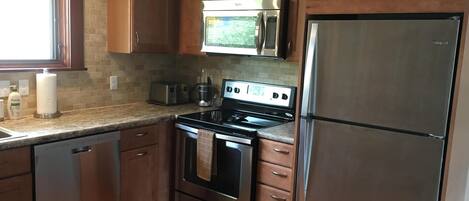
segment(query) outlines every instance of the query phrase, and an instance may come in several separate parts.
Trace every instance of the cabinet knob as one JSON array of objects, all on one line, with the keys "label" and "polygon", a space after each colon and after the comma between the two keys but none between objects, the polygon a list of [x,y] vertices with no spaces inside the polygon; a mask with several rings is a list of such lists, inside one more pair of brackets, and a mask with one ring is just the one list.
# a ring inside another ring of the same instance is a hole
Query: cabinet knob
[{"label": "cabinet knob", "polygon": [[285,174],[274,171],[272,171],[272,174],[276,176],[283,177],[287,177],[287,175]]},{"label": "cabinet knob", "polygon": [[147,135],[147,133],[139,133],[134,136],[138,137],[142,137]]},{"label": "cabinet knob", "polygon": [[285,154],[289,154],[290,152],[286,150],[282,150],[277,148],[274,148],[273,150],[278,153]]},{"label": "cabinet knob", "polygon": [[137,153],[136,156],[139,157],[147,155],[147,152],[139,152],[141,153]]},{"label": "cabinet knob", "polygon": [[270,197],[275,200],[281,201],[285,201],[288,199],[280,197],[279,197],[275,195],[271,195]]},{"label": "cabinet knob", "polygon": [[140,37],[138,32],[136,30],[135,34],[136,38],[136,46],[138,47],[140,43]]}]

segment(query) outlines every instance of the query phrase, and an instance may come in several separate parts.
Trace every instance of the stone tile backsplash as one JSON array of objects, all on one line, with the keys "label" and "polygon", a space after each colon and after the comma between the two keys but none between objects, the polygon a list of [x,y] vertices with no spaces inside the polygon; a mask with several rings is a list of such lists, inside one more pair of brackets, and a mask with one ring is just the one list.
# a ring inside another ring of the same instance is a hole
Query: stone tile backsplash
[{"label": "stone tile backsplash", "polygon": [[[297,64],[283,61],[255,58],[230,56],[226,57],[217,56],[211,57],[147,54],[132,55],[108,53],[106,49],[107,0],[85,0],[85,66],[88,71],[67,71],[53,72],[58,74],[58,102],[60,111],[145,101],[147,97],[151,81],[183,81],[187,83],[195,83],[202,69],[206,69],[218,88],[220,88],[222,78],[240,79],[289,85],[296,85]],[[22,72],[10,73],[0,73],[0,80],[16,81],[22,79],[28,79],[30,83],[30,95],[23,97],[23,114],[28,115],[34,113],[36,109],[35,72]],[[119,76],[118,90],[109,90],[109,78],[112,74]]]}]

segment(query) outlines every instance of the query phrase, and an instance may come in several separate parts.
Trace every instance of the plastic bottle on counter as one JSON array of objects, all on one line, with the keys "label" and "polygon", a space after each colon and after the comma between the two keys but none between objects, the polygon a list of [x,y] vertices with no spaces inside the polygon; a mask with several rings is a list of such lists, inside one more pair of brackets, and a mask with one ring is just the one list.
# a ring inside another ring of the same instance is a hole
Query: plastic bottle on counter
[{"label": "plastic bottle on counter", "polygon": [[17,87],[16,85],[12,85],[11,87],[10,85],[11,92],[9,95],[8,99],[7,108],[9,116],[10,119],[15,120],[21,118],[21,108],[22,104],[21,100],[21,96],[17,89]]}]

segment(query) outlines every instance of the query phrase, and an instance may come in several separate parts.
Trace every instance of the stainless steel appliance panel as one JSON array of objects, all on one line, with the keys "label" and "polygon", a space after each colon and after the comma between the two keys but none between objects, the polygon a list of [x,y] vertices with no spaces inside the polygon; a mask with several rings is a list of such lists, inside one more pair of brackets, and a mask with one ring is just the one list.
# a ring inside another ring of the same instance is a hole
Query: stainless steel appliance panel
[{"label": "stainless steel appliance panel", "polygon": [[287,1],[281,0],[208,0],[203,1],[202,36],[202,52],[221,54],[230,54],[260,56],[275,57],[284,57],[285,51],[285,44],[284,44],[286,24]]},{"label": "stainless steel appliance panel", "polygon": [[282,0],[207,0],[203,1],[203,6],[204,10],[225,10],[229,11],[236,10],[254,10],[271,9],[275,9],[275,10],[284,8],[283,7],[284,1]]},{"label": "stainless steel appliance panel", "polygon": [[152,82],[151,85],[150,93],[149,97],[149,101],[153,103],[168,105],[177,104],[178,85],[177,83],[165,82]]},{"label": "stainless steel appliance panel", "polygon": [[299,173],[303,169],[306,174],[299,176],[299,196],[303,193],[307,201],[397,201],[438,201],[443,148],[444,141],[433,138],[411,135],[324,121],[302,119],[301,144],[300,157],[306,157],[299,159]]},{"label": "stainless steel appliance panel", "polygon": [[216,174],[212,175],[212,179],[209,183],[197,177],[196,172],[196,149],[197,129],[183,125],[178,124],[177,137],[177,144],[176,153],[177,157],[176,164],[176,190],[177,190],[208,201],[250,201],[252,197],[253,169],[253,151],[252,142],[246,139],[226,135],[216,134],[217,147],[215,162],[216,160]]},{"label": "stainless steel appliance panel", "polygon": [[113,132],[94,136],[35,146],[35,163],[36,201],[53,201],[57,200],[64,201],[119,201],[120,188],[119,147],[118,143],[119,137],[119,132]]},{"label": "stainless steel appliance panel", "polygon": [[303,101],[302,116],[310,115],[418,132],[432,134],[439,136],[445,136],[448,116],[460,20],[343,20],[309,21],[309,27],[308,50],[305,69],[305,85]]}]

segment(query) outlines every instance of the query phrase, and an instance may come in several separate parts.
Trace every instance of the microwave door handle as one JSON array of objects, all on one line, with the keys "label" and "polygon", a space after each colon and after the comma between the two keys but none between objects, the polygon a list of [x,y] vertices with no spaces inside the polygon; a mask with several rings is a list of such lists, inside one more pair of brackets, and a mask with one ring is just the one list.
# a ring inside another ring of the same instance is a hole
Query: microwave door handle
[{"label": "microwave door handle", "polygon": [[256,26],[256,36],[255,34],[256,40],[256,45],[257,53],[261,55],[263,43],[264,37],[265,28],[264,19],[264,14],[265,13],[261,12],[258,14],[258,18]]}]

